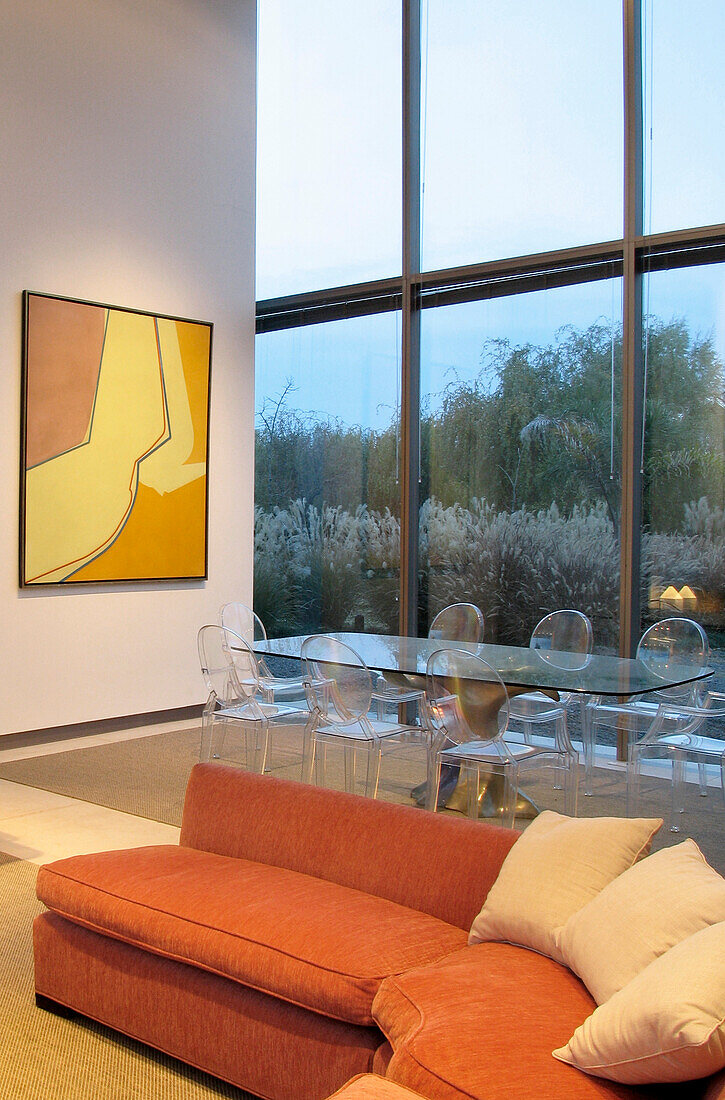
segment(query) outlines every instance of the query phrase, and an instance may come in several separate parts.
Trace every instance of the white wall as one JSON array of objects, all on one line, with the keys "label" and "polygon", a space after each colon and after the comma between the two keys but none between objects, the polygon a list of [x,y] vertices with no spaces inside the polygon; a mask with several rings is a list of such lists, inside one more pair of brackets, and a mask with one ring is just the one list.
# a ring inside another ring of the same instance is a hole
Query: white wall
[{"label": "white wall", "polygon": [[[252,0],[0,0],[0,405],[3,426],[0,447],[0,734],[189,705],[205,697],[195,650],[195,632],[228,598],[248,599],[251,592],[253,505],[253,268],[256,15]],[[208,582],[18,589],[18,527],[21,366],[21,292],[25,289],[213,321]]]}]

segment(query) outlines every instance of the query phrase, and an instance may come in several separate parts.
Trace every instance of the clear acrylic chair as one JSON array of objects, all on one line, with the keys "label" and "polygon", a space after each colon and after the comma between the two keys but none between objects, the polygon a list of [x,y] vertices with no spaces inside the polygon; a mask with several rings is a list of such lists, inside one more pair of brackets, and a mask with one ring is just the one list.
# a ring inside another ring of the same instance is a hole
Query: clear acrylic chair
[{"label": "clear acrylic chair", "polygon": [[670,832],[681,831],[681,815],[685,812],[684,797],[685,770],[688,762],[694,762],[698,766],[700,794],[707,797],[708,791],[706,767],[713,764],[719,771],[723,797],[725,801],[725,740],[704,735],[701,731],[708,721],[725,719],[725,693],[707,692],[697,705],[668,705],[665,701],[659,705],[655,718],[642,738],[630,744],[627,765],[627,816],[633,816],[638,812],[643,761],[652,760],[668,760],[672,765]]},{"label": "clear acrylic chair", "polygon": [[498,673],[486,662],[469,651],[447,649],[435,651],[428,660],[426,677],[427,707],[437,746],[433,783],[429,792],[428,809],[435,810],[438,806],[441,770],[444,765],[458,765],[466,785],[468,816],[477,817],[484,786],[498,780],[502,787],[497,807],[502,824],[513,827],[515,822],[520,770],[529,766],[549,763],[565,772],[566,813],[577,815],[578,756],[571,746],[566,751],[555,746],[537,746],[508,740],[509,698],[506,687]]},{"label": "clear acrylic chair", "polygon": [[[447,606],[436,615],[430,625],[428,633],[429,639],[443,639],[466,642],[479,643],[483,641],[485,625],[484,616],[478,607],[472,603],[462,602]],[[385,708],[406,703],[413,703],[417,706],[420,725],[425,725],[425,717],[422,709],[425,698],[425,676],[419,675],[387,672],[385,676],[379,675],[373,693],[373,699],[376,704],[379,718],[383,718]]]},{"label": "clear acrylic chair", "polygon": [[[521,727],[524,740],[527,744],[533,744],[533,734],[546,724],[553,724],[555,742],[563,747],[571,745],[568,728],[568,708],[575,703],[579,705],[582,730],[582,743],[586,774],[587,754],[590,750],[590,740],[586,726],[588,718],[586,694],[560,692],[558,702],[541,691],[520,694],[510,698],[510,722]],[[593,645],[593,632],[591,622],[585,614],[577,610],[563,609],[545,615],[535,627],[530,638],[530,648],[540,651],[547,661],[558,666],[567,668],[584,667],[584,663],[577,665],[571,661],[591,656]],[[557,779],[554,786],[559,789],[561,785]],[[585,782],[585,794],[590,793]]]},{"label": "clear acrylic chair", "polygon": [[364,793],[375,798],[378,791],[383,743],[391,739],[399,739],[412,729],[407,725],[370,716],[373,691],[372,675],[362,659],[350,646],[334,638],[323,635],[314,635],[304,640],[301,649],[304,681],[310,713],[308,725],[309,750],[307,758],[306,778],[310,783],[315,773],[319,785],[326,785],[326,759],[328,746],[333,744],[344,749],[345,790],[355,792],[357,756],[360,750],[367,752]]},{"label": "clear acrylic chair", "polygon": [[[222,606],[220,613],[220,623],[245,640],[248,646],[253,650],[255,641],[267,641],[267,635],[263,622],[251,608],[239,602],[230,602]],[[259,676],[259,691],[263,701],[271,703],[277,700],[289,702],[293,700],[300,702],[304,700],[305,694],[301,674],[289,678],[273,675],[262,655],[256,657]]]},{"label": "clear acrylic chair", "polygon": [[258,666],[254,653],[243,638],[228,628],[214,624],[201,627],[196,638],[202,674],[209,694],[202,716],[202,733],[200,759],[206,761],[221,755],[229,729],[235,727],[241,732],[246,764],[250,769],[263,773],[266,768],[270,745],[270,734],[275,725],[308,718],[307,707],[303,709],[266,702],[260,699]]},{"label": "clear acrylic chair", "polygon": [[471,602],[461,602],[449,605],[438,613],[431,622],[428,633],[429,639],[441,639],[479,643],[483,641],[485,625],[484,617],[480,609]]},{"label": "clear acrylic chair", "polygon": [[[633,744],[653,730],[653,724],[658,721],[653,736],[695,731],[689,728],[694,715],[688,714],[688,708],[701,709],[706,692],[701,681],[694,681],[680,686],[653,691],[621,703],[592,696],[587,705],[588,720],[585,728],[590,741],[589,753],[585,755],[585,767],[591,771],[599,726],[609,727],[626,733],[630,752]],[[682,617],[672,617],[657,622],[644,632],[637,647],[637,658],[655,675],[666,675],[672,668],[685,665],[695,669],[703,669],[709,661],[709,642],[703,628],[696,621]],[[699,770],[701,792],[706,790],[705,769],[702,763]],[[587,777],[587,786],[591,785],[591,778]]]}]

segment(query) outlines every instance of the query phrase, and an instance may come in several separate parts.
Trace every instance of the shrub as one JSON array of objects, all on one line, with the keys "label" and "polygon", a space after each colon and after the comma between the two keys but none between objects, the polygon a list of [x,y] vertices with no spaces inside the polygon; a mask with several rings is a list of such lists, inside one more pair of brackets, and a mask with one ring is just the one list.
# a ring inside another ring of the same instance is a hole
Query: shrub
[{"label": "shrub", "polygon": [[[431,497],[420,508],[420,591],[427,603],[424,622],[447,604],[467,599],[477,604],[486,616],[486,640],[509,644],[526,644],[535,624],[548,611],[569,607],[584,611],[592,619],[597,649],[617,647],[620,550],[605,502],[575,506],[567,516],[554,505],[535,512],[522,507],[511,512],[498,510],[483,500],[474,500],[469,509],[456,504],[447,507]],[[299,499],[284,509],[255,510],[255,608],[272,634],[297,634],[354,628],[356,617],[363,615],[367,630],[397,632],[400,553],[400,521],[388,510],[377,512],[360,505],[355,511],[329,507],[319,509]],[[660,577],[679,588],[688,583],[702,599],[698,609],[711,624],[718,623],[725,600],[725,512],[703,500],[685,506],[684,534],[646,534],[642,546],[643,607],[647,609],[647,579]]]}]

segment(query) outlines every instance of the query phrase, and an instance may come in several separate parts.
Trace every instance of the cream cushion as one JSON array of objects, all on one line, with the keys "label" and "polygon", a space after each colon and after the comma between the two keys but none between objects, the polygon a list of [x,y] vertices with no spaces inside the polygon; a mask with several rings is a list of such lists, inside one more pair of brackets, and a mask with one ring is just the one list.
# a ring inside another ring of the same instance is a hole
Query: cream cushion
[{"label": "cream cushion", "polygon": [[640,861],[610,883],[591,901],[570,918],[556,936],[556,945],[564,962],[580,977],[599,1006],[621,989],[655,959],[693,933],[709,925],[725,921],[725,879],[708,865],[694,840],[687,840],[675,846],[663,849]]},{"label": "cream cushion", "polygon": [[567,1045],[553,1052],[555,1057],[593,1075],[628,1084],[679,1082],[705,1077],[725,1067],[725,922],[699,930],[653,961],[632,981],[597,1009],[576,1031]]},{"label": "cream cushion", "polygon": [[528,827],[509,852],[481,911],[475,919],[469,934],[469,944],[492,940],[500,940],[531,948],[562,962],[561,955],[556,945],[556,933],[572,915],[589,902],[607,885],[649,851],[653,836],[662,823],[662,819],[570,818],[551,811],[543,811]]}]

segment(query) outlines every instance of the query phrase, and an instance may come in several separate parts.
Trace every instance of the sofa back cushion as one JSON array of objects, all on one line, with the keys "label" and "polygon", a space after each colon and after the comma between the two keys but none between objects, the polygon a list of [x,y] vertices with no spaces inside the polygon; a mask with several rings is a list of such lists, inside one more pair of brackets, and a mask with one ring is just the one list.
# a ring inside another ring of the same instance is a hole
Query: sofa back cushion
[{"label": "sofa back cushion", "polygon": [[512,830],[465,819],[449,818],[412,807],[395,805],[216,764],[198,764],[192,771],[186,793],[180,841],[181,845],[287,868],[376,895],[469,929],[518,834]]}]

